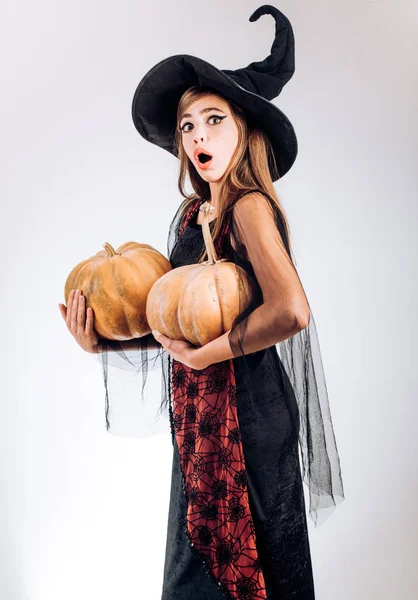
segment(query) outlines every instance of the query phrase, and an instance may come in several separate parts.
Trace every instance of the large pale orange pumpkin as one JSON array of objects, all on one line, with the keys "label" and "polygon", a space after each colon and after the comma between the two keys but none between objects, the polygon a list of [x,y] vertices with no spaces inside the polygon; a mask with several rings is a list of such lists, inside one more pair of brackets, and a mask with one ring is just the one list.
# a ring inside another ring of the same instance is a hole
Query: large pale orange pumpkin
[{"label": "large pale orange pumpkin", "polygon": [[202,229],[208,260],[201,263],[181,266],[166,273],[155,282],[148,295],[146,307],[147,320],[151,328],[159,331],[172,339],[187,341],[196,346],[201,346],[211,341],[230,329],[233,321],[238,314],[248,306],[255,291],[255,284],[243,268],[225,259],[218,260],[209,228],[209,215],[215,209],[210,203],[204,202],[199,209],[203,212]]},{"label": "large pale orange pumpkin", "polygon": [[116,250],[106,241],[104,248],[91,257],[79,263],[71,272],[66,280],[64,293],[67,306],[70,290],[79,288],[86,299],[86,308],[91,307],[94,312],[94,326],[99,336],[107,339],[121,341],[141,337],[151,332],[146,315],[146,302],[149,291],[158,279],[172,269],[170,262],[159,252],[150,245],[127,241]]}]

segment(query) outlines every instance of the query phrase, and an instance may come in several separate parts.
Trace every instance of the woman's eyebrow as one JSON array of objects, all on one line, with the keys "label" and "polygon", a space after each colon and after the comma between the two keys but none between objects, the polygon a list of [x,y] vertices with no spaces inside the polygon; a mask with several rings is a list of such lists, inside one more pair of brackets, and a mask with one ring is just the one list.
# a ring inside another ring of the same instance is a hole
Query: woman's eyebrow
[{"label": "woman's eyebrow", "polygon": [[[226,112],[221,109],[216,107],[212,107],[208,108],[205,108],[201,110],[199,114],[202,114],[208,112],[212,110],[216,110],[222,112]],[[193,116],[189,113],[184,113],[180,119],[180,122],[183,118],[187,117],[189,117]]]}]

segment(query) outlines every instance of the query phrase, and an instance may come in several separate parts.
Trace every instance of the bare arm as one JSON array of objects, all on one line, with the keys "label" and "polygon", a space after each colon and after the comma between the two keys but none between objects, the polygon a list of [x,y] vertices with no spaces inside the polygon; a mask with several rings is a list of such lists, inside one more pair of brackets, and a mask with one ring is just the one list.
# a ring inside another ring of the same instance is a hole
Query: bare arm
[{"label": "bare arm", "polygon": [[234,212],[236,235],[245,246],[247,253],[263,295],[263,302],[231,330],[199,348],[199,356],[204,364],[208,365],[265,349],[293,336],[308,325],[310,312],[308,303],[302,286],[296,271],[288,255],[279,231],[276,226],[273,214],[263,195],[256,193],[245,196],[235,205]]}]

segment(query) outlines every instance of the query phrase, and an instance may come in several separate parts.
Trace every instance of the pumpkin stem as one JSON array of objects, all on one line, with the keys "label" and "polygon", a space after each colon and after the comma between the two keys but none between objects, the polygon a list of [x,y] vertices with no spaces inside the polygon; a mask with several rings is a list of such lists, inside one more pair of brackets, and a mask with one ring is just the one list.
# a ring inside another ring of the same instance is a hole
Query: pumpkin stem
[{"label": "pumpkin stem", "polygon": [[214,208],[212,204],[206,201],[200,206],[199,210],[203,213],[202,220],[202,231],[206,250],[208,258],[205,262],[210,265],[214,264],[218,262],[217,255],[212,237],[210,230],[209,223],[209,218],[210,214],[214,212]]},{"label": "pumpkin stem", "polygon": [[115,250],[110,243],[106,242],[103,245],[103,246],[107,252],[107,258],[110,257],[112,257],[118,254]]}]

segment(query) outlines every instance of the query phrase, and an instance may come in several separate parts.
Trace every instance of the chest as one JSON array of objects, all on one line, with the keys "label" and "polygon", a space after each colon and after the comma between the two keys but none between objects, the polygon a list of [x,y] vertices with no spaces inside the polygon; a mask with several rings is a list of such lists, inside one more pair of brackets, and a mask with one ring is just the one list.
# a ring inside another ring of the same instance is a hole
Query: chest
[{"label": "chest", "polygon": [[[169,258],[173,268],[185,265],[196,264],[204,251],[205,247],[202,224],[200,221],[202,216],[199,210],[199,203],[197,203],[191,209],[185,219],[183,229],[179,232],[177,240]],[[230,259],[230,250],[228,224],[227,221],[222,228],[215,245],[218,258],[226,258]],[[211,218],[209,224],[211,232],[213,232],[216,218]]]},{"label": "chest", "polygon": [[189,226],[187,226],[182,235],[180,235],[169,258],[171,264],[173,268],[176,268],[184,265],[195,264],[203,251],[204,243],[202,232]]}]

